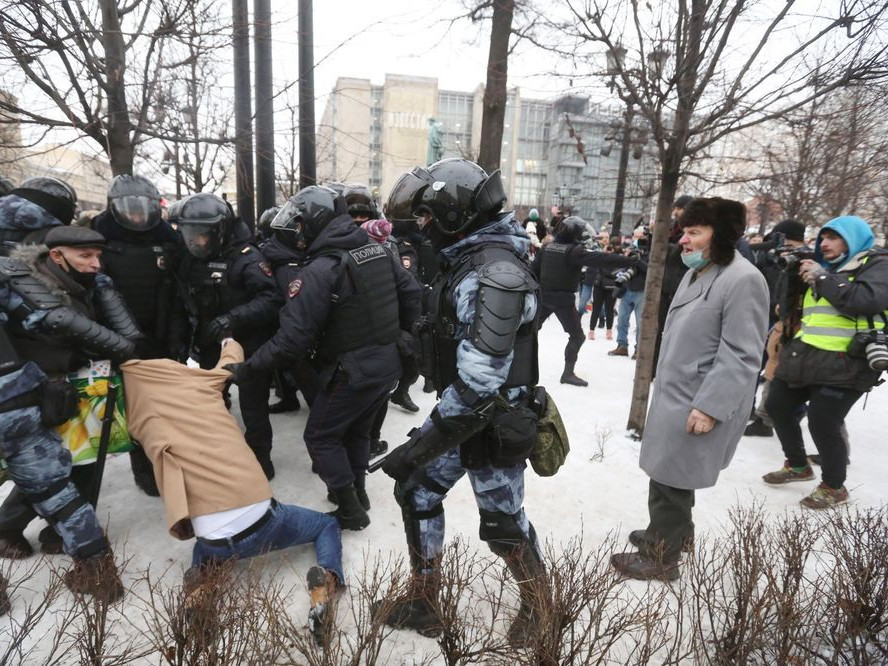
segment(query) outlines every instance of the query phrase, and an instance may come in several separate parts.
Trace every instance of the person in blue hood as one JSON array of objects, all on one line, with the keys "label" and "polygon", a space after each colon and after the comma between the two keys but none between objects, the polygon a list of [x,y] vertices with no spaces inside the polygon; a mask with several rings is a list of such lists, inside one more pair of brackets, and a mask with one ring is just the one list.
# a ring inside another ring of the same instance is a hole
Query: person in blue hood
[{"label": "person in blue hood", "polygon": [[875,240],[869,224],[857,216],[842,216],[829,221],[820,231],[815,246],[814,258],[802,260],[798,266],[799,277],[808,287],[803,297],[801,326],[795,337],[781,350],[778,367],[765,406],[783,448],[786,460],[782,468],[763,477],[765,482],[773,485],[812,480],[816,477],[806,458],[797,409],[808,403],[808,427],[821,458],[822,482],[811,494],[801,500],[802,507],[824,509],[847,501],[849,495],[845,486],[848,452],[842,426],[846,415],[862,394],[876,385],[880,374],[888,365],[888,349],[884,342],[884,331],[888,317],[888,252],[874,248]]},{"label": "person in blue hood", "polygon": [[441,583],[439,570],[444,541],[444,498],[457,481],[468,475],[480,513],[480,536],[496,555],[504,559],[520,589],[520,609],[507,634],[511,643],[525,645],[532,641],[541,601],[548,587],[536,534],[523,508],[525,461],[535,443],[536,415],[527,407],[529,392],[538,380],[537,337],[540,289],[527,261],[530,239],[511,213],[499,213],[506,199],[498,171],[489,175],[477,165],[457,157],[412,170],[414,214],[431,216],[423,230],[439,253],[442,269],[432,286],[427,314],[413,332],[420,345],[422,375],[432,379],[440,401],[424,424],[411,432],[410,441],[393,450],[382,462],[382,469],[396,480],[395,497],[402,508],[412,576],[406,594],[391,605],[378,602],[373,609],[390,626],[413,629],[428,637],[441,634],[437,606]]},{"label": "person in blue hood", "polygon": [[77,204],[77,194],[68,183],[53,177],[34,177],[23,181],[21,185],[0,198],[0,256],[9,256],[10,252],[22,243],[41,244],[48,231],[54,227],[68,225],[73,219]]}]

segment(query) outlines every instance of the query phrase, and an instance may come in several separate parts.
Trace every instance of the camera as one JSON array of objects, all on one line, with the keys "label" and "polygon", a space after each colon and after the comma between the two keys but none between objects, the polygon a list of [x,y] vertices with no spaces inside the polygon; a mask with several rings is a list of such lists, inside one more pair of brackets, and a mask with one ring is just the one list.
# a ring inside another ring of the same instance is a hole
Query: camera
[{"label": "camera", "polygon": [[882,330],[870,330],[855,334],[847,351],[848,355],[855,358],[865,358],[871,370],[880,371],[888,370],[888,338]]},{"label": "camera", "polygon": [[619,285],[624,285],[630,281],[637,273],[637,266],[633,266],[622,270],[616,273],[614,277],[614,281]]},{"label": "camera", "polygon": [[805,248],[800,248],[792,249],[784,247],[779,247],[772,251],[779,255],[776,259],[777,266],[782,270],[789,272],[798,270],[801,261],[814,258],[814,252]]}]

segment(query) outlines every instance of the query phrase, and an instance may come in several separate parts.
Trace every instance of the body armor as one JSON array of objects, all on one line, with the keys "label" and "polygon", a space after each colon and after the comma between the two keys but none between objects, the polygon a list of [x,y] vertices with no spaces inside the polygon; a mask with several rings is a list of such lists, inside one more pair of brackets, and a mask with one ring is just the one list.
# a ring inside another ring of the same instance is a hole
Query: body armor
[{"label": "body armor", "polygon": [[576,291],[581,279],[581,266],[571,266],[569,262],[569,255],[578,245],[555,242],[551,242],[542,249],[543,255],[540,270],[540,282],[543,290],[549,290]]}]

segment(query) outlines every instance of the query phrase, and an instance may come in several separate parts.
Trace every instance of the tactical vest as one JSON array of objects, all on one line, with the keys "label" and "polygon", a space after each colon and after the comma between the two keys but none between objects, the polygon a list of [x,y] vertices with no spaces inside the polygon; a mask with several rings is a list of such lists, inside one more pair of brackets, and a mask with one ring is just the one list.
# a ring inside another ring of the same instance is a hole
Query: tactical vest
[{"label": "tactical vest", "polygon": [[142,331],[156,339],[165,339],[167,335],[167,326],[173,281],[171,258],[162,245],[144,245],[111,240],[101,256],[105,273],[111,277]]},{"label": "tactical vest", "polygon": [[[816,348],[836,352],[846,352],[855,333],[871,330],[869,319],[866,315],[852,316],[841,314],[825,297],[816,298],[812,289],[809,288],[804,295],[801,326],[795,337]],[[886,325],[880,316],[872,317],[873,328],[881,331]],[[865,266],[871,257],[864,257],[860,262]],[[856,275],[848,275],[848,281],[853,282]],[[882,314],[888,315],[888,311]]]},{"label": "tactical vest", "polygon": [[[338,250],[326,254],[336,254],[340,256],[340,275],[332,309],[323,332],[317,352],[320,359],[328,363],[344,353],[373,345],[384,345],[396,342],[400,334],[399,303],[394,273],[389,253],[383,245],[372,243],[352,250]],[[354,292],[341,300],[339,294],[346,278],[354,287]]]},{"label": "tactical vest", "polygon": [[[423,319],[430,328],[430,340],[420,340],[419,346],[423,356],[420,362],[424,375],[431,380],[439,394],[458,379],[457,364],[457,348],[461,340],[468,337],[468,327],[460,326],[454,302],[455,291],[462,280],[471,272],[478,272],[485,264],[497,261],[507,261],[527,272],[532,284],[536,282],[528,264],[507,246],[490,244],[472,249],[461,257],[458,264],[450,270],[440,274],[432,286],[432,293],[429,299],[429,311]],[[501,388],[505,389],[537,384],[538,378],[538,354],[537,337],[538,323],[536,319],[520,326],[517,332],[509,375]],[[539,288],[534,291],[539,306]]]},{"label": "tactical vest", "polygon": [[565,243],[551,242],[544,247],[540,270],[540,282],[543,290],[576,291],[581,279],[582,266],[571,267],[568,261],[568,255],[578,245]]}]

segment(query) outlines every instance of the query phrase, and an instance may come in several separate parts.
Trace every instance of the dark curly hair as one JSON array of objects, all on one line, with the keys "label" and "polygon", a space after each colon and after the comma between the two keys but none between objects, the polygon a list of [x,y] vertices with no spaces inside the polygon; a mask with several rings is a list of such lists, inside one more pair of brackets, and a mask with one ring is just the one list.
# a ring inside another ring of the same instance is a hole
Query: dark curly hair
[{"label": "dark curly hair", "polygon": [[746,226],[746,210],[744,205],[737,201],[714,197],[712,198],[694,198],[685,208],[679,220],[682,229],[691,226],[709,226],[714,230],[710,247],[710,262],[719,265],[729,265],[734,258],[736,243],[744,233]]}]

